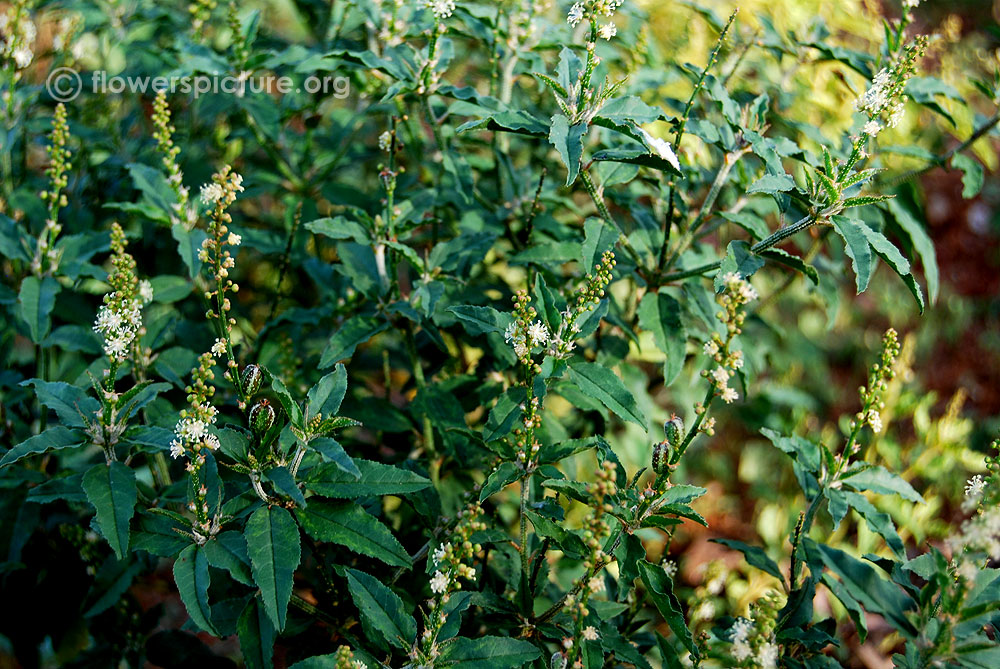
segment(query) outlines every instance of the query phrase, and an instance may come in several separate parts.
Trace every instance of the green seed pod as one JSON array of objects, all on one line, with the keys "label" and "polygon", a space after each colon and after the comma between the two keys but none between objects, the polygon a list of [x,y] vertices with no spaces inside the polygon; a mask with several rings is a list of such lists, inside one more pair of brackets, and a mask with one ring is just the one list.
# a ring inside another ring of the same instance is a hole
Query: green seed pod
[{"label": "green seed pod", "polygon": [[669,461],[670,445],[665,441],[655,444],[653,447],[651,461],[652,468],[656,474],[660,475],[666,471]]},{"label": "green seed pod", "polygon": [[674,448],[680,445],[684,432],[684,420],[674,413],[669,420],[664,423],[664,428],[666,439]]},{"label": "green seed pod", "polygon": [[266,433],[274,423],[275,417],[275,411],[267,399],[261,399],[250,408],[249,417],[250,425],[255,434],[262,435]]},{"label": "green seed pod", "polygon": [[249,364],[244,369],[241,378],[241,384],[247,398],[251,398],[257,393],[261,386],[262,380],[262,373],[260,367],[255,364]]}]

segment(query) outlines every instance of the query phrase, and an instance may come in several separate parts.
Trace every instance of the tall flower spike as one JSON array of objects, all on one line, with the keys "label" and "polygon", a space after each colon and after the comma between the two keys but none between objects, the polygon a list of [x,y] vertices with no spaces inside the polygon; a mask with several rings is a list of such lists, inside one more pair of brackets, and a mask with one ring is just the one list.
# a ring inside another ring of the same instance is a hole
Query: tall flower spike
[{"label": "tall flower spike", "polygon": [[167,174],[167,181],[176,196],[177,202],[173,204],[175,214],[174,221],[178,221],[188,229],[192,228],[198,219],[195,209],[189,206],[189,189],[183,185],[183,174],[176,161],[181,149],[173,142],[174,127],[171,123],[171,114],[165,91],[159,90],[154,100],[152,120],[154,127],[153,137],[157,140],[157,147],[161,155],[162,163]]},{"label": "tall flower spike", "polygon": [[71,153],[66,146],[69,136],[66,107],[60,102],[55,108],[52,131],[49,136],[49,145],[46,149],[50,161],[45,173],[49,178],[49,188],[40,193],[40,198],[48,204],[47,218],[37,241],[35,256],[31,265],[33,273],[37,276],[54,273],[58,267],[60,253],[55,247],[55,241],[62,229],[58,221],[60,209],[67,205],[66,195],[62,192],[68,184],[67,174],[71,167],[70,159]]},{"label": "tall flower spike", "polygon": [[136,264],[134,258],[125,251],[127,243],[124,232],[118,223],[113,223],[111,234],[112,261],[113,269],[108,278],[112,290],[106,294],[95,321],[94,330],[102,334],[104,338],[103,349],[110,362],[109,384],[113,384],[116,368],[125,361],[134,350],[133,346],[143,332],[141,309],[144,299],[141,293],[142,285],[136,275]]}]

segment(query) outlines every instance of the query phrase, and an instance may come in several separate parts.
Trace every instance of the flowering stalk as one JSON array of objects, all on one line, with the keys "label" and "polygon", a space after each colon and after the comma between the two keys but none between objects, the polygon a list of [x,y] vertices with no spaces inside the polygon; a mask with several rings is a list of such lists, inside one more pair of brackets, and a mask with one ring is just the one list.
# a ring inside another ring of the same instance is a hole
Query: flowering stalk
[{"label": "flowering stalk", "polygon": [[486,525],[479,518],[484,512],[479,503],[471,502],[458,512],[456,525],[448,539],[438,546],[431,558],[435,571],[429,585],[433,595],[428,604],[428,611],[423,615],[424,630],[410,657],[416,661],[431,665],[440,653],[438,646],[438,636],[447,619],[445,608],[452,592],[461,589],[460,577],[472,582],[476,581],[476,572],[472,565],[473,557],[483,549],[471,541],[473,534],[486,529]]},{"label": "flowering stalk", "polygon": [[58,267],[60,252],[54,248],[55,241],[62,228],[58,222],[59,210],[67,205],[67,197],[62,191],[68,183],[67,174],[71,166],[70,160],[71,152],[66,147],[69,134],[66,107],[60,102],[56,107],[53,119],[53,127],[49,137],[49,146],[45,149],[51,161],[45,172],[49,179],[49,188],[40,192],[40,197],[48,206],[46,221],[37,241],[35,256],[31,264],[32,272],[37,276],[52,275]]},{"label": "flowering stalk", "polygon": [[194,0],[189,6],[188,10],[191,16],[192,22],[192,33],[195,40],[200,41],[204,36],[203,31],[204,25],[210,20],[212,11],[217,7],[216,0]]},{"label": "flowering stalk", "polygon": [[159,90],[154,100],[152,120],[154,127],[153,137],[157,140],[157,147],[162,157],[162,162],[167,174],[167,181],[177,198],[177,202],[173,204],[174,211],[179,220],[187,229],[191,229],[197,221],[197,214],[194,208],[189,206],[189,189],[183,185],[183,174],[176,160],[180,152],[180,147],[176,146],[173,140],[175,129],[171,122],[171,113],[164,90]]},{"label": "flowering stalk", "polygon": [[210,301],[215,299],[216,312],[208,311],[206,317],[218,320],[219,337],[213,347],[213,353],[217,355],[225,353],[228,359],[227,369],[224,375],[236,388],[240,409],[245,410],[249,398],[245,396],[237,370],[238,366],[232,344],[232,329],[236,322],[229,314],[231,304],[226,291],[237,292],[240,287],[227,277],[235,263],[227,246],[240,246],[241,236],[229,231],[228,225],[233,221],[226,209],[236,201],[236,193],[244,190],[241,176],[226,166],[214,175],[212,183],[201,186],[201,200],[212,208],[209,214],[208,235],[199,251],[199,260],[210,265],[212,278],[215,282],[215,290],[205,292],[205,298]]}]

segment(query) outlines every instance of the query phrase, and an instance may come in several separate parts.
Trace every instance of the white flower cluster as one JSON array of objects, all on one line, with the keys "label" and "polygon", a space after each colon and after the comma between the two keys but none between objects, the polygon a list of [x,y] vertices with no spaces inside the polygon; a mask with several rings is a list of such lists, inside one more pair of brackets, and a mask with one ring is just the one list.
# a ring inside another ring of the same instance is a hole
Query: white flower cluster
[{"label": "white flower cluster", "polygon": [[392,141],[392,137],[390,131],[385,131],[379,136],[378,141],[378,146],[380,150],[385,151],[389,151],[391,147]]},{"label": "white flower cluster", "polygon": [[[597,0],[592,4],[593,17],[601,16],[611,17],[618,8],[623,4],[624,0]],[[568,11],[567,16],[567,22],[573,27],[575,27],[588,16],[587,9],[584,2],[575,2]],[[617,30],[613,22],[609,22],[599,29],[600,36],[604,39],[609,40],[616,34]]]},{"label": "white flower cluster", "polygon": [[892,99],[894,89],[898,90],[898,85],[893,82],[893,74],[889,69],[883,68],[873,78],[871,87],[855,102],[855,108],[868,114],[870,118],[862,128],[862,133],[874,138],[883,127],[877,120],[884,111],[888,113],[887,126],[893,128],[897,126],[903,115],[906,96],[901,96],[897,99]]},{"label": "white flower cluster", "polygon": [[880,413],[877,409],[873,408],[868,411],[866,419],[873,432],[878,433],[882,432],[883,425]]},{"label": "white flower cluster", "polygon": [[111,300],[99,309],[96,321],[93,329],[104,336],[104,351],[107,356],[121,362],[127,357],[128,350],[142,326],[141,306],[138,300],[127,301],[118,299],[113,295]]},{"label": "white flower cluster", "polygon": [[580,23],[584,16],[584,6],[582,2],[577,2],[572,5],[567,15],[567,22],[574,27]]},{"label": "white flower cluster", "polygon": [[[731,654],[737,662],[742,663],[754,656],[754,652],[749,639],[753,634],[755,628],[753,620],[747,618],[739,617],[730,628],[730,637],[732,645]],[[776,669],[779,656],[779,646],[772,642],[765,642],[758,649],[755,660],[756,665],[764,669]]]},{"label": "white flower cluster", "polygon": [[[970,581],[975,578],[979,570],[985,563],[987,558],[993,561],[1000,560],[1000,507],[992,505],[963,523],[958,534],[948,538],[947,543],[956,556],[957,570],[962,577]],[[978,496],[982,494],[980,488],[985,489],[985,482],[973,479],[966,488],[969,496],[968,488],[972,488],[972,496],[976,498],[976,505],[978,505]]]},{"label": "white flower cluster", "polygon": [[452,580],[456,580],[460,576],[472,581],[476,579],[475,569],[471,566],[450,558],[455,549],[450,541],[439,545],[432,555],[433,564],[438,567],[443,561],[455,566],[448,574],[440,569],[436,570],[430,582],[431,591],[436,594],[444,594],[451,588]]},{"label": "white flower cluster", "polygon": [[965,498],[962,505],[963,510],[967,512],[971,511],[978,506],[985,490],[986,483],[982,475],[976,475],[967,481],[965,488]]},{"label": "white flower cluster", "polygon": [[505,341],[513,346],[516,355],[520,358],[527,356],[530,352],[532,348],[543,346],[549,341],[549,332],[547,327],[540,321],[536,321],[528,327],[526,332],[518,328],[517,322],[512,322],[505,330]]},{"label": "white flower cluster", "polygon": [[223,190],[221,185],[213,182],[201,186],[200,193],[200,197],[203,203],[210,206],[216,204],[223,196]]},{"label": "white flower cluster", "polygon": [[582,630],[582,638],[589,641],[596,641],[598,638],[598,632],[594,626],[588,626]]},{"label": "white flower cluster", "polygon": [[31,64],[34,55],[33,46],[37,33],[36,27],[28,14],[27,9],[20,3],[12,3],[0,16],[0,60],[13,60],[18,70],[26,68]]},{"label": "white flower cluster", "polygon": [[456,8],[456,4],[454,0],[424,0],[424,7],[431,10],[434,16],[439,20],[449,18]]},{"label": "white flower cluster", "polygon": [[730,272],[723,277],[723,281],[728,292],[742,304],[748,303],[758,298],[758,293],[748,281],[744,279],[736,272]]},{"label": "white flower cluster", "polygon": [[904,8],[909,10],[914,9],[919,6],[921,0],[903,0],[902,4]]},{"label": "white flower cluster", "polygon": [[186,417],[179,420],[175,427],[175,436],[170,445],[170,456],[175,459],[184,454],[188,449],[196,444],[214,451],[220,447],[219,438],[208,432],[208,427],[216,421],[217,409],[213,406],[207,405],[203,407],[204,414],[210,417],[208,421],[193,417]]}]

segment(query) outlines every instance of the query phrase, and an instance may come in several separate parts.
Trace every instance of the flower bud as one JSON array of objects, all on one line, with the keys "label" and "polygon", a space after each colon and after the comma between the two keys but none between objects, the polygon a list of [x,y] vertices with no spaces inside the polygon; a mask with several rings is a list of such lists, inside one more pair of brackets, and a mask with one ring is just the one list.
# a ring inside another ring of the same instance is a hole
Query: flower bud
[{"label": "flower bud", "polygon": [[674,413],[669,420],[664,423],[664,429],[667,442],[675,448],[680,445],[684,432],[684,420]]},{"label": "flower bud", "polygon": [[651,463],[653,471],[659,475],[665,472],[669,463],[670,445],[665,441],[654,445],[652,453]]},{"label": "flower bud", "polygon": [[275,411],[267,399],[261,399],[251,407],[249,414],[249,420],[251,428],[255,434],[262,435],[268,431],[274,423],[275,417]]},{"label": "flower bud", "polygon": [[260,367],[255,364],[250,364],[245,367],[242,373],[241,380],[241,384],[247,398],[254,396],[260,388],[262,381],[262,373]]}]

